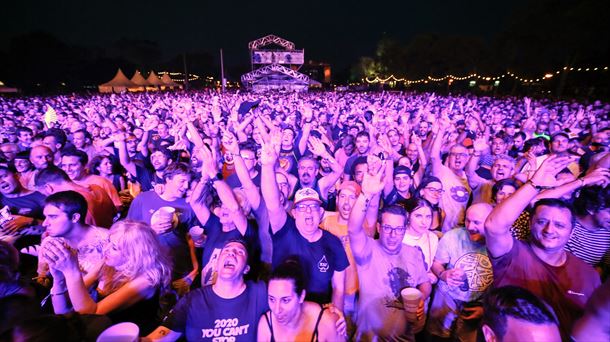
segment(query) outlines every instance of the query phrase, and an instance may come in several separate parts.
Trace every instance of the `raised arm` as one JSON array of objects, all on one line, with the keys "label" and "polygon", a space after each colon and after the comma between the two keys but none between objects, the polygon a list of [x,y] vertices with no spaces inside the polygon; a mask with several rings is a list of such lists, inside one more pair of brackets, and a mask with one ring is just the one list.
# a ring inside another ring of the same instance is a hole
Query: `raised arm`
[{"label": "raised arm", "polygon": [[113,134],[114,144],[118,151],[119,156],[119,160],[121,164],[129,174],[136,178],[137,172],[135,163],[130,159],[127,151],[125,139],[126,138],[125,133],[121,132]]},{"label": "raised arm", "polygon": [[488,145],[485,137],[481,136],[475,139],[473,143],[474,151],[466,166],[465,170],[468,181],[471,188],[474,189],[478,187],[481,184],[486,181],[476,173],[477,168],[478,170],[480,158],[483,152],[484,152],[488,149]]},{"label": "raised arm", "polygon": [[323,142],[319,139],[312,136],[309,140],[310,140],[310,150],[316,155],[328,161],[332,169],[331,173],[321,178],[318,182],[320,189],[322,198],[326,200],[328,197],[328,191],[331,187],[335,185],[338,180],[343,172],[343,168],[341,166],[331,154],[327,151],[326,147]]},{"label": "raised arm", "polygon": [[275,175],[275,168],[278,157],[279,142],[272,142],[273,139],[264,142],[262,146],[261,161],[261,189],[262,195],[268,210],[271,229],[272,233],[279,231],[285,223],[287,218],[287,214],[284,208],[281,204],[280,198],[280,194]]},{"label": "raised arm", "polygon": [[236,173],[249,202],[253,209],[258,209],[261,203],[261,195],[259,190],[254,183],[251,178],[244,161],[240,154],[239,146],[236,138],[230,131],[225,131],[222,142],[227,151],[232,154]]},{"label": "raised arm", "polygon": [[485,224],[487,248],[493,257],[499,257],[509,252],[513,246],[513,238],[510,232],[511,226],[539,192],[538,187],[540,186],[549,187],[558,185],[554,176],[569,164],[571,160],[569,157],[563,157],[551,156],[544,161],[529,181],[528,181],[513,194],[495,207],[488,216]]},{"label": "raised arm", "polygon": [[383,175],[385,169],[383,163],[375,170],[371,170],[364,175],[362,183],[362,191],[353,207],[348,220],[348,232],[353,254],[357,257],[364,257],[363,252],[366,243],[367,235],[364,230],[363,225],[367,212],[368,208],[372,203],[372,201],[378,198],[384,187]]},{"label": "raised arm", "polygon": [[440,177],[441,170],[442,166],[441,153],[441,149],[445,133],[449,127],[449,123],[441,120],[441,121],[438,125],[438,130],[435,135],[432,144],[430,154],[431,171],[432,175],[436,177]]},{"label": "raised arm", "polygon": [[240,207],[240,206],[235,197],[232,190],[224,180],[215,179],[218,172],[217,163],[217,158],[215,150],[211,150],[204,146],[201,149],[205,161],[204,168],[206,169],[208,177],[213,180],[212,185],[215,189],[222,203],[231,213],[231,217],[237,229],[242,235],[246,235],[247,223],[247,219]]},{"label": "raised arm", "polygon": [[413,176],[414,183],[415,187],[419,186],[424,176],[428,160],[425,153],[423,149],[421,137],[414,135],[412,137],[412,141],[418,149],[418,155],[419,165],[420,165],[418,169]]}]

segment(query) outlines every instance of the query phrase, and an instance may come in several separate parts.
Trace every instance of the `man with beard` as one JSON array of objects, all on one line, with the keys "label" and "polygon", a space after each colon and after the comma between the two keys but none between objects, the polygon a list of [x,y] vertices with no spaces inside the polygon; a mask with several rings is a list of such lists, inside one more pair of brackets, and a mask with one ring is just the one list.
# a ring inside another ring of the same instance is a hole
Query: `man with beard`
[{"label": "man with beard", "polygon": [[344,171],[344,179],[349,180],[351,176],[353,168],[353,163],[358,157],[367,156],[370,150],[371,139],[369,133],[365,131],[361,131],[356,135],[355,144],[357,153],[350,156],[347,160],[345,164]]},{"label": "man with beard", "polygon": [[446,216],[443,222],[442,231],[445,232],[455,227],[463,224],[465,210],[471,192],[466,175],[464,171],[469,157],[468,150],[462,145],[456,144],[451,147],[447,158],[446,165],[443,165],[441,158],[441,146],[443,142],[445,133],[447,132],[451,124],[447,118],[443,118],[439,126],[439,130],[433,142],[430,155],[430,160],[432,171],[432,175],[442,180],[443,186],[446,191],[442,194],[441,201],[441,207],[446,211]]},{"label": "man with beard", "polygon": [[485,233],[484,226],[485,220],[492,209],[491,205],[484,203],[471,205],[466,212],[465,227],[452,229],[444,234],[439,243],[432,267],[432,271],[439,279],[436,292],[430,308],[427,329],[428,333],[443,338],[458,336],[461,341],[476,341],[476,333],[477,323],[483,315],[482,305],[479,301],[493,281],[493,275],[485,244]]},{"label": "man with beard", "polygon": [[531,178],[512,195],[504,200],[493,209],[485,223],[487,248],[493,265],[495,287],[510,285],[519,286],[527,289],[552,306],[558,318],[562,339],[568,340],[572,325],[582,314],[587,300],[600,283],[600,276],[593,268],[565,250],[573,230],[574,218],[571,208],[559,199],[544,199],[537,201],[531,211],[530,229],[532,238],[526,243],[514,239],[510,232],[510,227],[540,191],[541,187],[552,187],[557,185],[556,174],[572,161],[569,157],[551,156],[544,161]]},{"label": "man with beard", "polygon": [[[217,263],[218,277],[214,285],[203,287],[193,291],[181,299],[157,329],[141,341],[176,341],[183,335],[189,341],[256,341],[257,327],[260,316],[268,310],[267,292],[265,284],[261,282],[256,283],[244,281],[244,275],[250,272],[248,246],[243,240],[230,240],[225,243],[220,252]],[[219,322],[228,322],[223,325]]]},{"label": "man with beard", "polygon": [[[133,178],[141,185],[142,191],[146,191],[151,190],[156,184],[163,184],[164,181],[163,172],[168,165],[172,163],[173,159],[170,151],[166,149],[161,149],[153,152],[150,156],[150,164],[152,165],[152,169],[148,167],[145,163],[137,162],[130,153],[132,153],[134,157],[136,153],[135,148],[132,143],[128,144],[127,136],[123,133],[118,133],[113,136],[115,142],[115,146],[118,150],[119,158],[122,165]],[[131,144],[132,148],[131,152],[126,148]]]},{"label": "man with beard", "polygon": [[493,203],[492,194],[492,188],[495,183],[501,180],[514,177],[515,160],[509,156],[505,154],[496,155],[492,164],[491,171],[491,180],[485,179],[477,174],[476,169],[482,151],[485,147],[485,143],[483,143],[478,138],[474,143],[474,151],[465,169],[469,184],[472,191],[473,199],[473,203],[486,203],[491,204]]},{"label": "man with beard", "polygon": [[335,184],[340,177],[342,171],[340,166],[334,158],[328,151],[323,143],[318,139],[314,137],[310,137],[310,149],[314,155],[326,160],[332,169],[331,173],[318,179],[317,177],[320,167],[320,163],[312,156],[305,156],[299,160],[298,169],[298,182],[294,190],[297,191],[304,188],[309,188],[313,189],[318,193],[324,204],[328,203],[329,197],[329,191]]},{"label": "man with beard", "polygon": [[324,211],[321,207],[321,201],[317,192],[310,188],[303,188],[296,192],[292,211],[293,218],[288,216],[280,201],[280,193],[275,175],[275,167],[277,162],[279,146],[275,146],[270,142],[264,142],[261,157],[261,185],[263,197],[269,212],[270,230],[272,234],[273,250],[273,266],[278,265],[291,255],[299,258],[308,277],[309,281],[307,288],[307,299],[322,304],[333,303],[339,310],[343,311],[345,282],[345,270],[349,264],[346,254],[339,239],[330,233],[319,228],[320,221]]},{"label": "man with beard", "polygon": [[[370,341],[381,340],[414,341],[415,326],[418,322],[423,323],[424,303],[431,293],[431,285],[424,264],[422,253],[417,249],[402,243],[406,228],[406,210],[399,206],[384,206],[379,215],[379,224],[375,218],[379,239],[375,241],[363,228],[366,216],[373,216],[378,212],[381,193],[384,187],[383,174],[385,167],[382,162],[375,170],[370,170],[363,176],[362,191],[356,200],[349,216],[348,223],[349,240],[358,274],[359,286],[359,295],[356,340]],[[400,292],[406,287],[417,288],[422,294],[418,307],[408,311],[410,315],[416,313],[416,320],[407,316]]]},{"label": "man with beard", "polygon": [[508,153],[511,157],[515,158],[520,157],[523,153],[524,143],[526,138],[526,134],[522,132],[516,132],[513,137],[513,143]]},{"label": "man with beard", "polygon": [[[191,174],[188,165],[181,163],[172,163],[164,172],[165,183],[161,193],[154,191],[142,192],[134,198],[127,215],[127,219],[149,223],[151,227],[156,233],[161,244],[169,250],[173,261],[172,278],[172,287],[177,290],[179,294],[185,294],[199,272],[199,266],[192,241],[187,235],[189,228],[198,224],[197,219],[191,207],[185,200],[186,193],[190,186]],[[164,214],[169,208],[173,209],[170,215]]]}]

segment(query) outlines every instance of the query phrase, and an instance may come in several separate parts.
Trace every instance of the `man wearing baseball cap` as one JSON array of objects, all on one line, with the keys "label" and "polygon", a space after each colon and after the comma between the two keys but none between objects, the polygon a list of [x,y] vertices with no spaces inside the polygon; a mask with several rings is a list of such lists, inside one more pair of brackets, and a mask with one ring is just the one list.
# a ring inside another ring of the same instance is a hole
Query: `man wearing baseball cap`
[{"label": "man wearing baseball cap", "polygon": [[297,191],[294,197],[294,203],[290,217],[280,202],[279,190],[275,176],[275,168],[278,157],[277,153],[272,144],[268,143],[263,145],[261,157],[261,187],[263,198],[268,208],[273,249],[272,264],[274,268],[288,257],[298,257],[309,281],[306,290],[306,299],[323,304],[332,302],[339,310],[343,310],[345,282],[345,270],[350,265],[339,238],[328,232],[319,228],[324,211],[320,206],[322,202],[317,192],[311,188],[303,188]]}]

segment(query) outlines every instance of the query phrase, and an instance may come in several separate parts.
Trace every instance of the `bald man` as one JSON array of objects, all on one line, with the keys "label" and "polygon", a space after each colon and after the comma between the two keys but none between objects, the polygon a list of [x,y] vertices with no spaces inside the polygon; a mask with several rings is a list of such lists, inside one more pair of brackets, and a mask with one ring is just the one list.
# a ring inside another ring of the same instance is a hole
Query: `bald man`
[{"label": "bald man", "polygon": [[428,333],[443,338],[448,338],[452,336],[460,336],[461,340],[476,341],[476,329],[483,313],[481,298],[493,281],[493,276],[491,263],[487,255],[484,224],[487,217],[492,210],[492,206],[486,203],[479,203],[471,206],[466,210],[465,221],[465,227],[458,227],[447,232],[440,240],[435,258],[431,269],[439,279],[436,291],[429,314]]}]

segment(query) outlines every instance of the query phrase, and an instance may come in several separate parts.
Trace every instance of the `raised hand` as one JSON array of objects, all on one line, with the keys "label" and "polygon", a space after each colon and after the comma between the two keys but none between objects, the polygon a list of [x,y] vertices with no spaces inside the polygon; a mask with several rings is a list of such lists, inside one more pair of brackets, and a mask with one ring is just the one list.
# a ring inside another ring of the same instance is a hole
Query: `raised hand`
[{"label": "raised hand", "polygon": [[328,154],[328,153],[324,144],[321,140],[313,136],[310,136],[308,142],[309,148],[312,153],[317,156],[324,156]]},{"label": "raised hand", "polygon": [[222,144],[228,152],[232,153],[233,154],[238,154],[239,152],[239,147],[238,142],[236,138],[233,133],[226,129],[222,137]]},{"label": "raised hand", "polygon": [[479,136],[473,141],[473,145],[474,151],[479,152],[483,152],[489,149],[489,146],[487,140],[485,136]]},{"label": "raised hand", "polygon": [[606,187],[610,182],[610,170],[607,168],[598,167],[591,170],[582,178],[584,187],[585,186],[598,185],[602,187]]},{"label": "raised hand", "polygon": [[218,174],[218,166],[217,161],[216,154],[213,149],[205,145],[199,149],[200,155],[202,162],[202,176],[212,178]]},{"label": "raised hand", "polygon": [[543,161],[542,163],[531,178],[531,180],[535,185],[542,186],[550,187],[558,185],[558,182],[555,176],[562,170],[570,164],[574,160],[570,157],[561,157],[557,155],[552,155]]},{"label": "raised hand", "polygon": [[262,147],[260,159],[261,164],[264,165],[275,165],[276,162],[278,158],[278,154],[272,143],[269,141],[265,141],[267,142],[263,142]]},{"label": "raised hand", "polygon": [[385,186],[384,175],[385,168],[384,161],[376,162],[371,159],[377,158],[377,157],[369,155],[367,162],[369,166],[368,172],[364,174],[362,185],[362,192],[368,196],[379,194],[383,190]]}]

